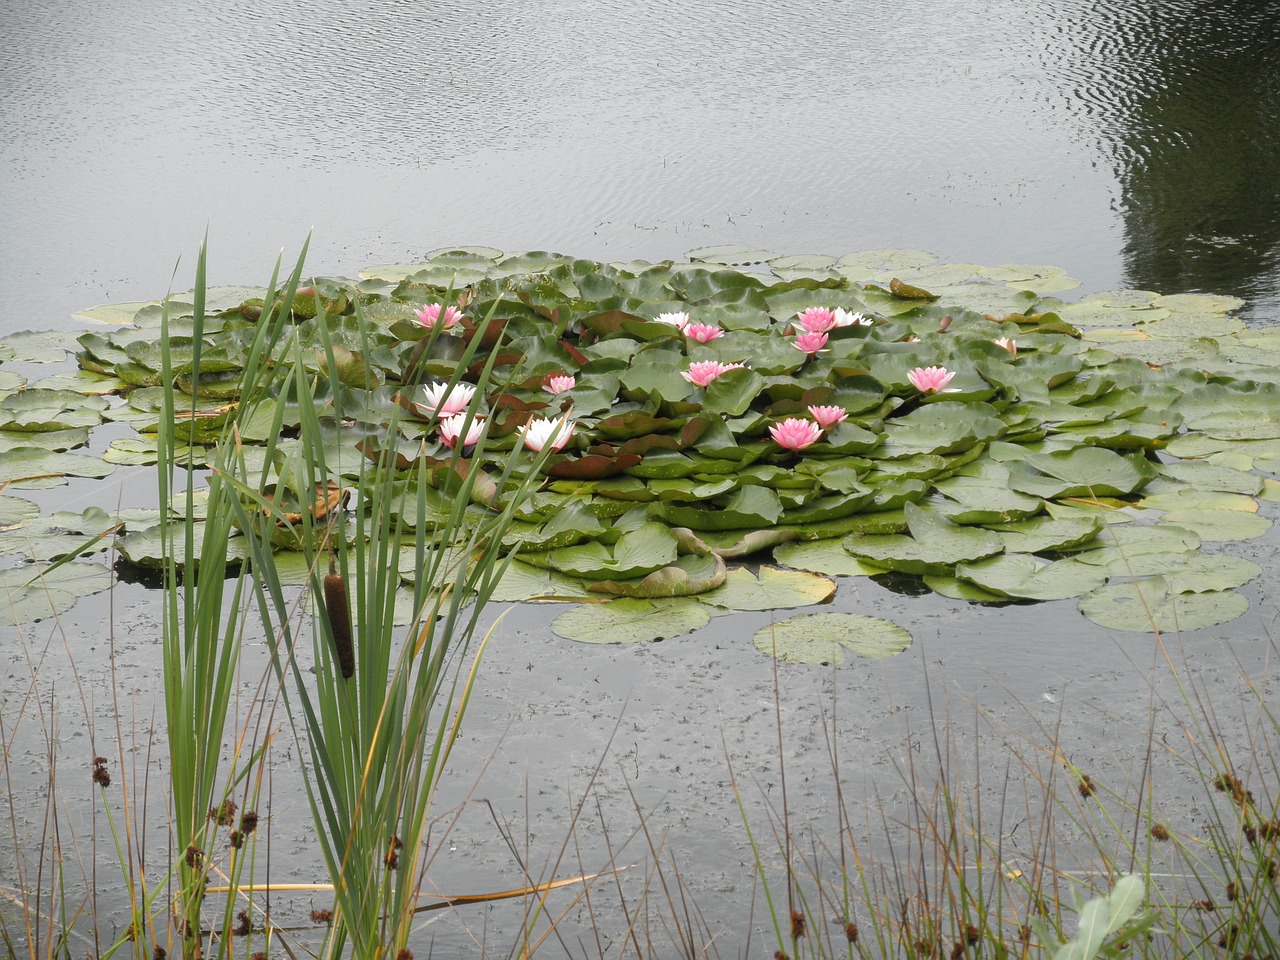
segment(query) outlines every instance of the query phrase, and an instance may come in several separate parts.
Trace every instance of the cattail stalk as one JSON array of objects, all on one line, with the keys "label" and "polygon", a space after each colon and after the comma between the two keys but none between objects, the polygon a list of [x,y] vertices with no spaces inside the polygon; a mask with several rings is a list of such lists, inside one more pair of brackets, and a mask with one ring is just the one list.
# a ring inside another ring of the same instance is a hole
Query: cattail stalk
[{"label": "cattail stalk", "polygon": [[355,669],[354,651],[346,587],[344,577],[336,571],[331,555],[330,562],[330,571],[325,577],[323,582],[325,611],[329,622],[341,674],[344,679],[349,679],[354,675]]}]

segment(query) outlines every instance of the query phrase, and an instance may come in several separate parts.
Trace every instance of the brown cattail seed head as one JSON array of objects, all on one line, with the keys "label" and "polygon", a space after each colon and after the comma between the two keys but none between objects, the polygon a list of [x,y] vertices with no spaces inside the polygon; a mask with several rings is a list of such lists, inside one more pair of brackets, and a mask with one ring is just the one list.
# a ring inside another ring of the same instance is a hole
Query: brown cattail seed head
[{"label": "brown cattail seed head", "polygon": [[355,663],[347,594],[344,579],[340,573],[329,573],[323,579],[325,610],[330,626],[340,671],[344,679],[349,679],[354,675]]}]

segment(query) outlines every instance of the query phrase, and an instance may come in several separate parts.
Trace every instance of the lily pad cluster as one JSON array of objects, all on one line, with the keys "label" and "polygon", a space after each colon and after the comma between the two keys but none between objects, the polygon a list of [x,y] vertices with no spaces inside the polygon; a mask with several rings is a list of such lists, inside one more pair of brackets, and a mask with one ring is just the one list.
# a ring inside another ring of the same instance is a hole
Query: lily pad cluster
[{"label": "lily pad cluster", "polygon": [[[869,251],[841,257],[789,256],[731,248],[692,250],[688,263],[603,263],[543,252],[517,254],[474,247],[435,251],[419,263],[372,267],[355,280],[318,277],[293,304],[293,317],[329,429],[327,456],[339,488],[359,474],[361,458],[390,458],[410,476],[431,477],[426,516],[407,492],[400,522],[431,525],[450,509],[459,476],[470,476],[473,516],[504,505],[503,468],[532,469],[534,449],[551,448],[543,482],[501,544],[518,555],[496,598],[590,600],[555,621],[558,633],[588,641],[650,640],[688,632],[722,611],[812,606],[834,593],[832,575],[906,574],[946,596],[991,603],[1078,599],[1081,614],[1112,629],[1185,631],[1239,617],[1248,601],[1236,591],[1261,569],[1206,545],[1260,535],[1270,524],[1257,510],[1280,463],[1280,334],[1245,328],[1231,298],[1112,290],[1069,304],[1055,295],[1076,285],[1058,267],[943,264],[917,251]],[[35,485],[74,471],[63,463],[99,421],[131,424],[138,436],[113,441],[104,460],[147,463],[163,405],[157,333],[161,303],[93,309],[82,316],[113,325],[78,337],[81,386],[65,377],[53,388],[0,381],[0,478]],[[197,370],[189,304],[169,302],[176,388],[192,398],[177,428],[194,464],[201,464],[240,404],[252,406],[242,442],[265,440],[277,415],[296,429],[295,398],[241,396],[239,372],[264,303],[249,290],[213,291]],[[756,646],[798,660],[838,660],[851,643],[782,642],[774,628]],[[819,633],[868,638],[863,652],[900,649],[898,632],[823,616]],[[142,566],[159,562],[145,522],[130,518],[118,543],[123,557]],[[283,492],[290,482],[287,441],[275,469]],[[10,504],[15,530],[37,522]],[[751,573],[740,560],[774,562]]]}]

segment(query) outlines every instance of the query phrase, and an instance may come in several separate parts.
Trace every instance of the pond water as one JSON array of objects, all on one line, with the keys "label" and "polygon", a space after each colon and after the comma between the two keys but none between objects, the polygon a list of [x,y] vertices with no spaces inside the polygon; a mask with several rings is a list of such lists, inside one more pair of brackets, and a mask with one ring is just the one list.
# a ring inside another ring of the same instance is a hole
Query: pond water
[{"label": "pond water", "polygon": [[[311,270],[345,276],[368,264],[410,261],[437,247],[481,242],[508,250],[549,249],[602,260],[671,259],[703,244],[738,243],[788,254],[921,247],[955,262],[1059,264],[1088,291],[1121,287],[1237,294],[1252,324],[1280,319],[1280,18],[1263,3],[1188,1],[1163,3],[823,0],[782,8],[753,0],[691,4],[504,0],[482,3],[69,1],[52,12],[37,3],[9,11],[1,74],[0,337],[22,329],[76,329],[71,312],[96,303],[146,299],[191,285],[195,250],[208,229],[212,283],[263,283],[280,248],[292,252],[313,229]],[[748,798],[777,798],[774,667],[745,642],[771,615],[735,614],[681,640],[626,650],[571,644],[548,630],[557,609],[525,605],[509,612],[495,640],[444,804],[486,797],[537,857],[555,856],[575,801],[607,748],[596,790],[609,831],[630,832],[632,797],[674,854],[726,956],[746,942],[752,878],[726,764],[731,761]],[[976,730],[972,707],[1019,729],[1066,719],[1060,737],[1093,764],[1119,763],[1145,747],[1147,696],[1161,671],[1150,636],[1110,634],[1082,619],[1071,602],[989,609],[844,577],[833,608],[885,617],[910,628],[916,643],[906,656],[831,669],[783,668],[777,679],[796,822],[823,823],[835,803],[822,715],[834,702],[846,789],[893,806],[904,795],[900,771],[936,721],[961,752],[1001,745],[1001,736]],[[55,625],[0,631],[9,726],[33,672],[41,700],[54,687],[58,736],[72,774],[91,726],[98,752],[117,737],[111,693],[124,691],[124,739],[141,743],[151,729],[158,640],[153,591],[121,583],[110,605],[83,603]],[[1265,639],[1274,629],[1273,597],[1255,583],[1245,618],[1186,636],[1186,657],[1225,698],[1224,719],[1240,709],[1239,666],[1264,688],[1275,679]],[[520,873],[488,815],[473,803],[441,858],[437,884],[455,892],[516,886]],[[151,474],[141,467],[37,495],[48,509],[145,500]],[[280,787],[278,850],[291,859],[309,848],[297,786]],[[47,764],[42,740],[20,740],[9,766],[14,789],[38,789]],[[520,917],[476,910],[471,934],[504,955]],[[1275,536],[1231,548],[1276,572]],[[600,867],[601,821],[581,827],[592,848],[581,869]],[[441,923],[440,944],[471,943],[467,934]],[[84,692],[70,693],[69,656],[77,665]],[[73,816],[90,801],[68,795]]]}]

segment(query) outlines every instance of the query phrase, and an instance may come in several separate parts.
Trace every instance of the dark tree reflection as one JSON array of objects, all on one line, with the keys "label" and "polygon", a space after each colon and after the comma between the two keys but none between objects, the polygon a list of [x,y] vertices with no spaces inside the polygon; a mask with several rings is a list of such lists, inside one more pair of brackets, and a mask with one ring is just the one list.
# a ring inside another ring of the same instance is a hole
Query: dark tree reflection
[{"label": "dark tree reflection", "polygon": [[1122,193],[1127,279],[1134,286],[1166,292],[1197,290],[1236,293],[1261,300],[1280,301],[1280,4],[1242,0],[1187,0],[1116,3],[1111,0],[1088,0],[1060,20],[1074,50],[1069,62],[1058,64],[1071,79],[1078,109],[1100,135],[1114,162]]}]

